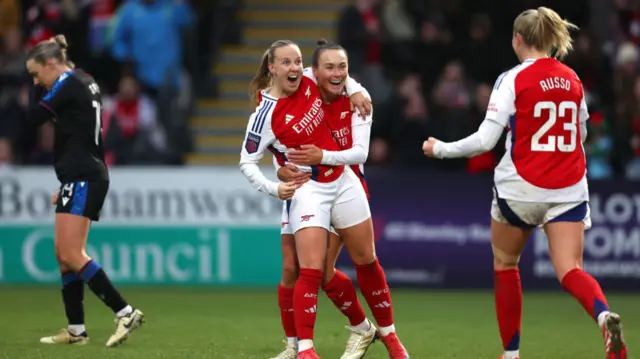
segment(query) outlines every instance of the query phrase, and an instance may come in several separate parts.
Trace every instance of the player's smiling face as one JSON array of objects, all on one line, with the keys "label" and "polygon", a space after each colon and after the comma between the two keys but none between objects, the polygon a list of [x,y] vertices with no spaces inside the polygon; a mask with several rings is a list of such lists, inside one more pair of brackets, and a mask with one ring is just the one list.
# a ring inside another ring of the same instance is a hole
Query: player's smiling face
[{"label": "player's smiling face", "polygon": [[297,45],[288,45],[275,49],[273,64],[269,64],[269,70],[273,78],[274,86],[281,90],[285,94],[289,95],[296,91],[301,83],[303,66],[302,61],[302,55]]},{"label": "player's smiling face", "polygon": [[320,55],[318,61],[318,68],[314,68],[314,76],[317,78],[320,89],[325,93],[334,97],[339,95],[343,89],[348,75],[348,60],[345,51],[341,49],[326,49]]},{"label": "player's smiling face", "polygon": [[55,60],[49,58],[44,65],[39,63],[33,59],[29,59],[26,63],[27,70],[32,77],[35,85],[43,86],[49,91],[57,79],[60,75],[60,71],[58,71]]}]

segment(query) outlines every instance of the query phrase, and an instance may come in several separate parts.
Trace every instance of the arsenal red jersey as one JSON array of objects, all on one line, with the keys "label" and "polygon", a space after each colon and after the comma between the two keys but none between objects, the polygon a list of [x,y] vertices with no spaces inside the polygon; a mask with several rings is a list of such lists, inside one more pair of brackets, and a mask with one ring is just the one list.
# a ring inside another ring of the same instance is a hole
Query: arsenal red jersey
[{"label": "arsenal red jersey", "polygon": [[[241,157],[245,158],[255,157],[254,160],[259,160],[267,149],[272,152],[282,165],[287,162],[286,153],[288,149],[299,149],[302,144],[312,144],[324,150],[337,151],[341,149],[334,139],[325,118],[325,113],[317,86],[312,80],[304,76],[299,87],[290,97],[280,98],[273,98],[263,91],[259,96],[257,109],[250,117],[243,149]],[[303,171],[312,172],[312,179],[318,182],[331,182],[337,179],[345,169],[343,165],[332,166],[324,165],[300,167]]]},{"label": "arsenal red jersey", "polygon": [[501,75],[496,82],[487,113],[487,119],[495,121],[509,129],[506,145],[507,151],[496,169],[495,176],[496,188],[502,198],[524,201],[557,202],[588,200],[588,191],[586,181],[586,161],[580,133],[580,124],[589,119],[582,84],[573,70],[555,59],[545,58],[534,60],[528,60],[511,70]]},{"label": "arsenal red jersey", "polygon": [[[359,115],[350,110],[350,99],[345,94],[341,95],[333,102],[324,104],[326,119],[334,138],[338,144],[341,150],[346,150],[354,147],[354,131],[355,127],[362,125],[370,126],[371,118],[363,119]],[[360,180],[368,198],[370,196],[364,174],[363,168],[363,164],[353,164],[349,166]],[[369,139],[366,138],[366,150],[368,153],[369,143]]]}]

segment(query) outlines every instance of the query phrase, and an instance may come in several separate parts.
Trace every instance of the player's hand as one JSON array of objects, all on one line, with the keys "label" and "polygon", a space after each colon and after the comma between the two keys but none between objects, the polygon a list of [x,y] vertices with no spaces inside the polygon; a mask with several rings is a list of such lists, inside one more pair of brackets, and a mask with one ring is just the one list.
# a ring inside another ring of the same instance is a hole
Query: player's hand
[{"label": "player's hand", "polygon": [[316,165],[321,163],[323,157],[323,153],[321,149],[314,145],[301,145],[299,150],[291,150],[287,153],[287,157],[288,161],[294,164],[301,165],[305,166]]},{"label": "player's hand", "polygon": [[364,92],[359,92],[350,96],[350,110],[353,111],[357,108],[360,112],[360,116],[364,119],[371,114],[371,108],[372,100],[364,96]]},{"label": "player's hand", "polygon": [[280,183],[278,186],[278,198],[282,200],[288,200],[292,198],[295,192],[298,187],[294,182],[289,182],[285,183]]},{"label": "player's hand", "polygon": [[295,182],[298,186],[298,188],[308,181],[309,181],[311,177],[311,173],[301,171],[298,167],[290,164],[286,164],[285,166],[279,168],[277,172],[277,176],[281,181],[286,182]]},{"label": "player's hand", "polygon": [[52,205],[56,205],[58,200],[59,195],[59,191],[55,191],[57,192],[54,192],[51,198],[51,203]]},{"label": "player's hand", "polygon": [[424,141],[422,148],[425,155],[429,157],[435,157],[434,150],[435,144],[439,141],[433,137],[429,137],[427,141]]}]

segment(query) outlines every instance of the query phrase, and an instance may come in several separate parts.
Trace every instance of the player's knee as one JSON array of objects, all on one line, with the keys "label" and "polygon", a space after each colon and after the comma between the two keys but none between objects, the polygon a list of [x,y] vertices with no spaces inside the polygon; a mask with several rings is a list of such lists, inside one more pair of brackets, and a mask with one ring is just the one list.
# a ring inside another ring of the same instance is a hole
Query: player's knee
[{"label": "player's knee", "polygon": [[372,263],[376,260],[375,247],[372,240],[371,243],[367,243],[361,242],[360,245],[352,245],[347,247],[349,255],[355,265],[366,265]]},{"label": "player's knee", "polygon": [[78,270],[86,261],[86,257],[82,251],[77,251],[65,249],[56,250],[56,257],[61,268],[64,267],[70,270]]},{"label": "player's knee", "polygon": [[361,250],[353,251],[356,253],[350,253],[350,256],[355,265],[366,265],[372,263],[376,260],[376,255],[374,250],[370,250],[365,249]]},{"label": "player's knee", "polygon": [[497,248],[493,246],[494,268],[496,270],[503,270],[514,269],[518,267],[520,256],[516,254],[511,254]]},{"label": "player's knee", "polygon": [[514,261],[509,262],[505,262],[499,259],[494,257],[494,270],[498,270],[499,271],[503,270],[516,269],[518,266],[518,262],[512,262]]},{"label": "player's knee", "polygon": [[322,285],[324,286],[328,283],[335,277],[336,273],[336,268],[332,266],[328,267],[327,267],[324,274],[323,281]]},{"label": "player's knee", "polygon": [[59,260],[58,259],[58,264],[60,272],[61,273],[67,273],[73,271],[73,268],[70,267],[64,263]]},{"label": "player's knee", "polygon": [[60,266],[67,266],[68,268],[68,263],[71,259],[72,255],[69,247],[57,241],[54,245],[54,250],[56,258]]},{"label": "player's knee", "polygon": [[283,263],[281,284],[285,287],[292,287],[294,286],[298,276],[298,267],[293,263],[288,263],[284,264]]},{"label": "player's knee", "polygon": [[554,268],[557,280],[561,283],[566,275],[568,273],[574,269],[582,269],[580,265],[575,261],[573,262],[554,263]]},{"label": "player's knee", "polygon": [[60,250],[56,252],[56,256],[59,264],[62,266],[71,267],[74,261],[74,255],[68,251],[62,250]]}]

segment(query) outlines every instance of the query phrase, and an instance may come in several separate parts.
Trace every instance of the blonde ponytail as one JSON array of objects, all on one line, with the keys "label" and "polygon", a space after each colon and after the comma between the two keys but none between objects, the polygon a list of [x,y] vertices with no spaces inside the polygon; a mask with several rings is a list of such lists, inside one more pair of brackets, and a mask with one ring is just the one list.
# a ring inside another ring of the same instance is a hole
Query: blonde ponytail
[{"label": "blonde ponytail", "polygon": [[269,63],[269,49],[263,54],[260,65],[255,75],[252,79],[249,85],[249,92],[250,98],[253,104],[257,105],[257,98],[258,92],[266,88],[270,85],[271,79],[268,65]]},{"label": "blonde ponytail", "polygon": [[60,34],[45,40],[41,41],[30,50],[28,54],[28,59],[32,59],[41,64],[45,64],[47,59],[52,58],[56,59],[59,62],[66,65],[71,68],[76,67],[69,59],[67,52],[68,44],[65,35]]},{"label": "blonde ponytail", "polygon": [[518,16],[514,22],[514,33],[519,33],[527,44],[556,58],[561,59],[565,57],[573,48],[570,30],[578,30],[578,27],[570,22],[562,18],[554,11],[546,7],[538,7],[540,8],[526,10]]}]

